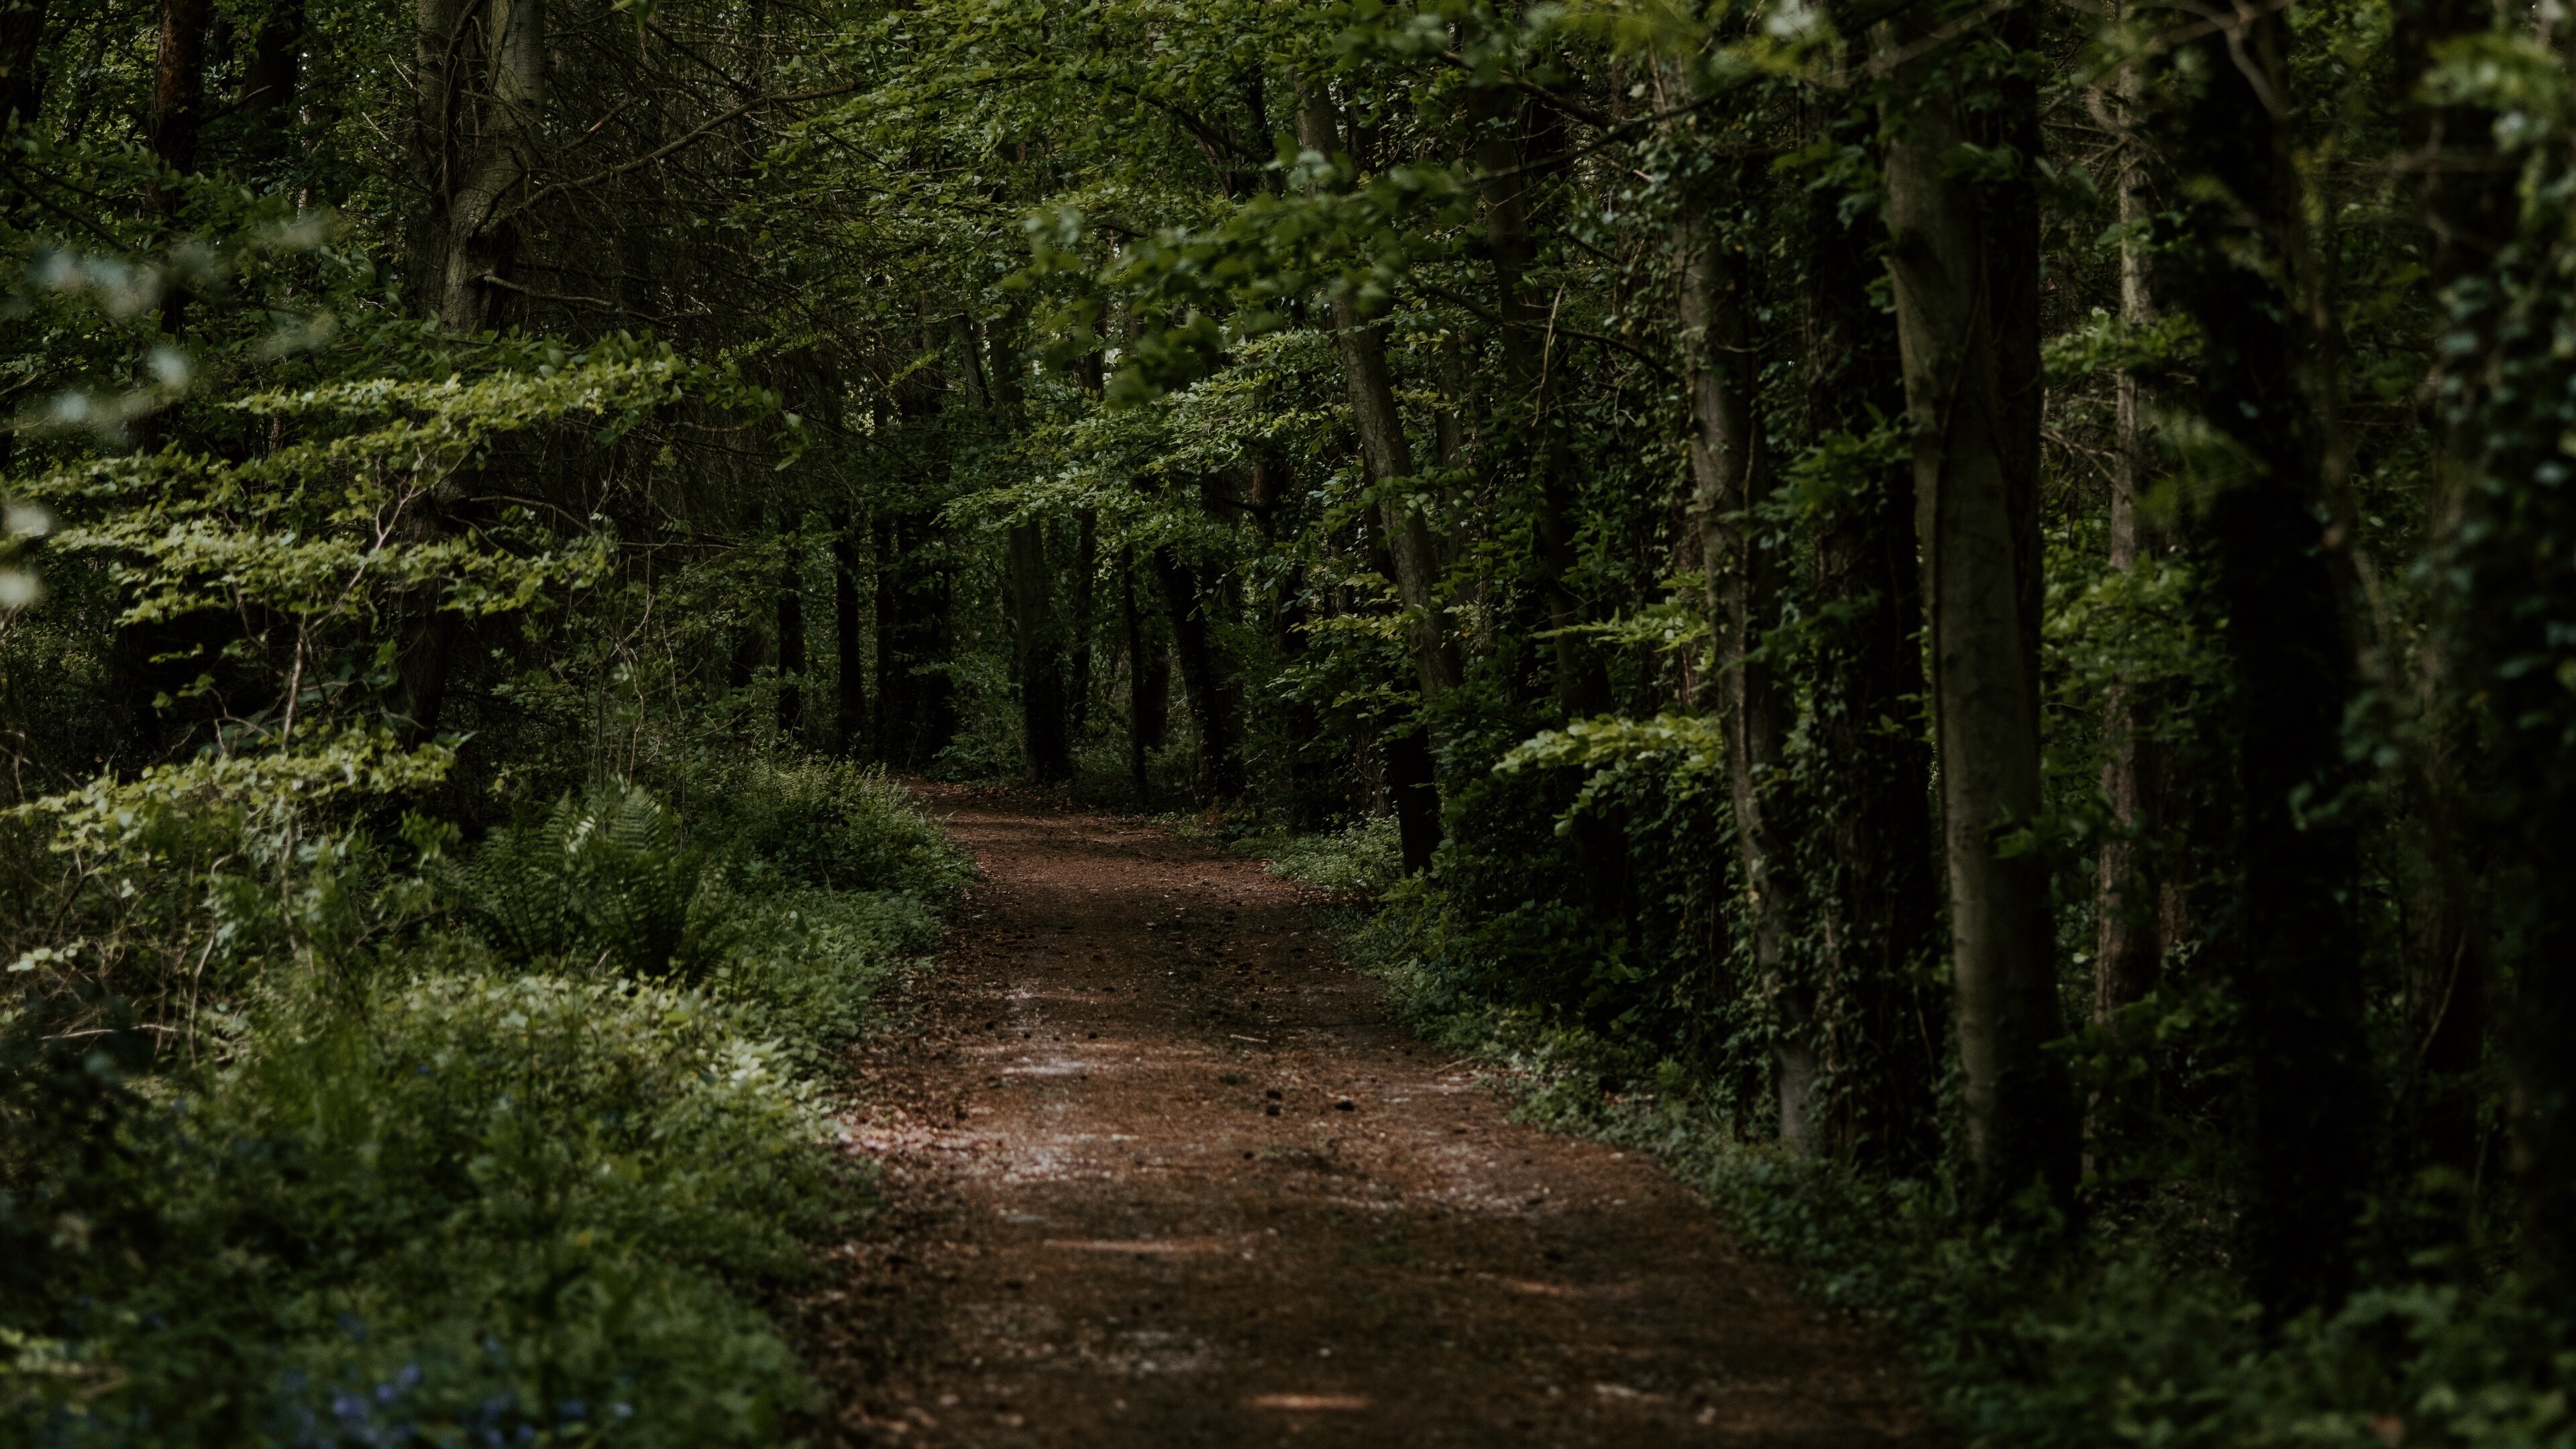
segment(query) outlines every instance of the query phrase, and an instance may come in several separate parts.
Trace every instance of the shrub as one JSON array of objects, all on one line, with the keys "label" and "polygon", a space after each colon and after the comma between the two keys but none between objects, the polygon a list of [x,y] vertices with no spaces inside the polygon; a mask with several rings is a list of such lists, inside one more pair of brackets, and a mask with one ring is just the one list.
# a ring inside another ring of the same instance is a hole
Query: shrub
[{"label": "shrub", "polygon": [[1383,893],[1402,877],[1401,849],[1394,816],[1364,816],[1338,831],[1324,835],[1267,837],[1238,842],[1236,850],[1264,859],[1272,873],[1297,882],[1340,893],[1374,897]]},{"label": "shrub", "polygon": [[446,872],[472,919],[497,950],[519,960],[562,962],[576,969],[612,968],[649,976],[674,971],[693,976],[716,951],[720,929],[709,913],[696,910],[701,872],[699,855],[684,846],[680,818],[641,789],[630,787],[562,798],[544,815],[494,832],[478,850]]},{"label": "shrub", "polygon": [[[770,1444],[812,1391],[757,1298],[807,1267],[809,1241],[867,1199],[820,1110],[824,1053],[864,1027],[868,1000],[905,958],[930,943],[963,859],[887,783],[840,766],[737,769],[711,851],[684,846],[680,818],[638,789],[565,798],[459,857],[448,828],[407,821],[420,870],[407,877],[364,834],[304,836],[289,909],[235,952],[249,976],[221,1010],[155,1021],[52,955],[30,955],[12,979],[27,993],[0,1018],[0,1442],[44,1445],[573,1443],[708,1446]],[[759,853],[801,830],[815,850],[793,871]],[[194,839],[248,827],[178,801]],[[797,884],[834,874],[891,883],[873,892]]]},{"label": "shrub", "polygon": [[750,891],[792,888],[900,892],[943,905],[971,876],[971,862],[885,773],[837,760],[805,757],[792,760],[757,758],[713,770],[691,781],[686,797],[694,831],[739,888]]}]

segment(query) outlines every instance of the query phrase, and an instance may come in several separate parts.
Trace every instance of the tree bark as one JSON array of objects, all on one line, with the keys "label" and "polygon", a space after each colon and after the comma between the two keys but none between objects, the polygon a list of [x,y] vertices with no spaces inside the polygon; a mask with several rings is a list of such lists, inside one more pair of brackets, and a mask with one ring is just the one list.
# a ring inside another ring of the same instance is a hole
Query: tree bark
[{"label": "tree bark", "polygon": [[[292,119],[299,90],[301,50],[305,39],[305,15],[302,0],[284,0],[269,13],[256,33],[250,62],[244,71],[242,109],[248,117],[281,143],[283,129]],[[280,144],[276,152],[283,158],[284,148]]]},{"label": "tree bark", "polygon": [[1169,548],[1157,548],[1149,558],[1165,600],[1186,702],[1199,737],[1201,778],[1208,798],[1225,801],[1241,795],[1243,768],[1231,700],[1220,671],[1206,615],[1206,601],[1197,570],[1177,558]]},{"label": "tree bark", "polygon": [[14,125],[33,125],[42,106],[44,78],[40,67],[42,39],[50,0],[0,0],[0,134],[4,134]]},{"label": "tree bark", "polygon": [[1137,566],[1132,546],[1121,549],[1121,600],[1129,684],[1128,756],[1130,773],[1140,810],[1152,809],[1152,795],[1147,764],[1148,749],[1159,745],[1164,723],[1162,702],[1169,683],[1165,673],[1148,665],[1142,616],[1137,605],[1135,585]]},{"label": "tree bark", "polygon": [[1524,283],[1535,252],[1530,228],[1528,170],[1548,149],[1537,107],[1515,91],[1496,87],[1476,91],[1468,111],[1476,136],[1472,153],[1485,181],[1485,246],[1493,277],[1503,378],[1513,406],[1529,420],[1516,442],[1497,447],[1504,461],[1522,466],[1530,500],[1537,591],[1552,631],[1559,709],[1570,718],[1608,713],[1613,707],[1609,675],[1596,647],[1573,630],[1588,620],[1571,580],[1578,566],[1570,517],[1575,508],[1562,425],[1551,406],[1557,378],[1551,375],[1550,313],[1529,295]]},{"label": "tree bark", "polygon": [[1086,508],[1077,514],[1076,564],[1073,582],[1073,638],[1069,700],[1070,735],[1077,744],[1081,740],[1089,719],[1089,707],[1093,687],[1095,644],[1095,588],[1098,560],[1096,513]]},{"label": "tree bark", "polygon": [[[1399,596],[1407,612],[1406,631],[1424,701],[1433,702],[1461,682],[1462,670],[1439,605],[1439,548],[1429,523],[1412,503],[1389,495],[1379,505]],[[1328,305],[1370,484],[1381,489],[1414,476],[1414,459],[1394,395],[1381,334],[1362,317],[1355,298],[1346,289],[1335,292]],[[1317,94],[1302,97],[1297,111],[1300,145],[1328,156],[1342,152],[1333,106]]]},{"label": "tree bark", "polygon": [[1444,833],[1437,787],[1436,764],[1425,733],[1416,726],[1381,738],[1390,803],[1397,820],[1400,854],[1405,872],[1411,876],[1429,871]]},{"label": "tree bark", "polygon": [[483,278],[503,273],[512,259],[511,229],[503,217],[502,206],[535,168],[534,148],[548,91],[545,0],[482,0],[487,20],[482,34],[489,99],[483,112],[474,156],[448,199],[440,322],[450,332],[477,332],[488,324],[491,290]]},{"label": "tree bark", "polygon": [[[1780,555],[1760,542],[1748,513],[1770,485],[1767,450],[1754,391],[1756,340],[1749,309],[1752,280],[1745,257],[1715,223],[1716,195],[1697,198],[1680,232],[1684,379],[1693,421],[1688,450],[1716,647],[1710,684],[1724,733],[1734,831],[1757,982],[1773,998],[1780,1020],[1774,1052],[1780,1142],[1802,1157],[1815,1149],[1817,1058],[1813,1036],[1814,1000],[1808,983],[1785,979],[1785,944],[1791,931],[1787,892],[1773,872],[1779,843],[1773,817],[1789,717],[1772,665],[1761,655],[1762,636],[1777,615]],[[1727,180],[1730,193],[1747,179],[1740,167]]]},{"label": "tree bark", "polygon": [[916,771],[928,768],[953,739],[957,728],[954,682],[946,667],[951,655],[949,619],[950,593],[948,573],[930,554],[941,543],[935,514],[880,515],[876,522],[877,724],[874,741],[878,760],[898,769]]},{"label": "tree bark", "polygon": [[[1824,758],[1835,762],[1834,800],[1808,806],[1832,868],[1823,889],[1807,889],[1818,924],[1820,972],[1827,993],[1817,1034],[1822,1065],[1837,1083],[1821,1132],[1836,1155],[1857,1165],[1894,1172],[1921,1171],[1940,1151],[1930,1083],[1938,1079],[1946,1012],[1924,979],[1943,948],[1930,789],[1934,761],[1918,724],[1924,696],[1921,575],[1906,464],[1874,465],[1863,457],[1816,528],[1812,566],[1814,592],[1835,620],[1822,635],[1826,658],[1814,682],[1813,724]],[[1811,190],[1806,221],[1804,408],[1811,437],[1821,446],[1901,421],[1907,403],[1895,323],[1871,303],[1868,284],[1884,268],[1865,226],[1843,217],[1839,193]],[[1858,118],[1819,118],[1813,132],[1829,142]]]},{"label": "tree bark", "polygon": [[783,567],[777,604],[778,672],[776,715],[781,740],[793,743],[801,741],[804,721],[804,683],[807,670],[807,645],[805,621],[796,552],[791,546],[789,561]]},{"label": "tree bark", "polygon": [[[2062,1066],[2045,1049],[2060,1033],[2044,863],[2036,847],[2009,843],[2037,822],[2041,804],[2033,467],[2037,446],[2036,411],[2020,393],[2036,378],[2035,313],[2019,304],[2019,279],[1999,275],[2004,262],[2033,255],[2037,240],[2011,233],[2029,219],[2024,207],[1987,196],[1944,163],[1969,137],[1953,99],[1925,59],[1956,60],[1938,51],[1901,68],[1913,84],[1892,101],[1885,172],[1889,251],[1912,437],[1917,525],[1923,557],[1956,1013],[1974,1191],[1990,1212],[2038,1180],[2064,1201],[2077,1175],[2077,1125]],[[1927,39],[1939,16],[1913,13],[1881,28],[1887,52]]]},{"label": "tree bark", "polygon": [[[2097,1028],[2117,1029],[2124,1012],[2158,988],[2166,945],[2163,873],[2156,851],[2164,830],[2162,750],[2148,733],[2163,710],[2145,682],[2115,679],[2105,695],[2100,785],[2109,815],[2097,858],[2092,1019]],[[2108,564],[2117,573],[2131,574],[2157,551],[2157,535],[2138,515],[2155,468],[2153,381],[2131,366],[2115,379],[2115,432],[2107,526]],[[2145,330],[2156,321],[2144,227],[2153,216],[2152,156],[2137,134],[2145,119],[2145,67],[2132,64],[2120,76],[2118,117],[2129,132],[2121,141],[2117,190],[2118,217],[2126,233],[2120,260],[2120,318],[2131,330]],[[2140,1106],[2113,1090],[2088,1103],[2086,1138],[2092,1173],[2101,1174],[2133,1134]]]},{"label": "tree bark", "polygon": [[2194,41],[2197,84],[2174,113],[2168,148],[2191,198],[2161,273],[2201,326],[2200,410],[2240,453],[2239,476],[2213,500],[2209,520],[2232,660],[2240,753],[2243,951],[2236,968],[2252,1104],[2253,1173],[2245,1219],[2249,1276],[2260,1299],[2276,1317],[2338,1302],[2351,1281],[2354,1230],[2369,1161],[2370,1082],[2363,1034],[2357,837],[2343,796],[2354,781],[2343,752],[2343,715],[2355,692],[2353,637],[2321,522],[2323,438],[2298,368],[2316,339],[2303,337],[2288,278],[2304,264],[2284,18],[2274,11],[2247,19],[2240,33]]},{"label": "tree bark", "polygon": [[1042,524],[1033,519],[1010,526],[1007,539],[1008,582],[1012,605],[1015,672],[1019,683],[1026,761],[1033,778],[1040,784],[1055,784],[1071,778],[1062,619],[1055,606]]},{"label": "tree bark", "polygon": [[854,521],[846,509],[833,515],[832,558],[833,562],[836,660],[835,674],[834,750],[841,758],[858,759],[864,738],[868,709],[863,652],[858,554]]},{"label": "tree bark", "polygon": [[[203,119],[206,39],[212,12],[211,0],[163,0],[147,140],[161,172],[147,186],[147,204],[158,219],[164,242],[174,239],[179,225],[180,192],[166,182],[169,175],[186,176],[196,171],[199,133]],[[175,337],[184,331],[190,294],[184,285],[174,281],[167,286],[158,312],[162,331]]]}]

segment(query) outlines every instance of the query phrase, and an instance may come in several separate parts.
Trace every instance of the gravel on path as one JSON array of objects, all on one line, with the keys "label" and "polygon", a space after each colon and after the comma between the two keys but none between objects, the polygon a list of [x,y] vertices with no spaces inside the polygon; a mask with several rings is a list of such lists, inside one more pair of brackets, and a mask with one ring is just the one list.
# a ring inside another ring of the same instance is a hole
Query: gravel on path
[{"label": "gravel on path", "polygon": [[1860,1331],[1801,1303],[1782,1270],[1742,1257],[1704,1207],[1647,1159],[1518,1124],[1473,1074],[1395,1026],[1375,982],[1347,968],[1312,910],[1318,894],[1160,824],[1069,809],[1021,791],[921,785],[926,803],[977,856],[983,874],[895,1025],[864,1046],[851,1136],[882,1164],[883,1202],[795,1309],[832,1404],[811,1430],[825,1443],[940,1446],[1581,1445],[1863,1446],[1932,1443],[1904,1384]]}]

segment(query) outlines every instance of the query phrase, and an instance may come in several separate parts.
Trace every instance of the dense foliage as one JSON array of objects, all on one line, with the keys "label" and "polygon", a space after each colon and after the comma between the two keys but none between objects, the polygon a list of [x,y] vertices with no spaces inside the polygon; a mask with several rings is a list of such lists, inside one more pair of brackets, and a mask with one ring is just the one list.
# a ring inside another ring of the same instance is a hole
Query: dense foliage
[{"label": "dense foliage", "polygon": [[[1987,1442],[2565,1442],[2576,1281],[2575,603],[2569,559],[2571,70],[2558,8],[2380,0],[2204,7],[1581,0],[1565,5],[498,0],[0,2],[8,558],[0,561],[0,728],[14,757],[0,881],[12,969],[7,1230],[42,1248],[8,1300],[6,1410],[67,1440],[89,1431],[384,1437],[392,1423],[574,1435],[621,1403],[676,1442],[760,1433],[794,1375],[743,1296],[786,1269],[819,1171],[805,1090],[956,867],[866,768],[1027,777],[1109,803],[1205,806],[1315,880],[1385,895],[1367,939],[1427,1022],[1518,1057],[1549,1113],[1666,1148],[1761,1239],[1904,1328],[1961,1430]],[[577,1059],[534,1096],[510,1083],[538,1053]]]}]

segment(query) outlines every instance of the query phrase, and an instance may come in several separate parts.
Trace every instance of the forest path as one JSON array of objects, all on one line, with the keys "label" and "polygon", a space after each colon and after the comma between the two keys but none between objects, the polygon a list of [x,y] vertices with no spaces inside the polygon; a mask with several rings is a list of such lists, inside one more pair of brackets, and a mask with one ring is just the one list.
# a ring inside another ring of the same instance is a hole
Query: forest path
[{"label": "forest path", "polygon": [[1919,1415],[1858,1334],[1799,1303],[1782,1271],[1740,1257],[1707,1210],[1651,1163],[1600,1144],[1512,1124],[1495,1096],[1392,1023],[1375,982],[1346,968],[1307,908],[1316,894],[1160,825],[1057,807],[1020,792],[922,786],[925,802],[978,857],[983,873],[902,1023],[862,1052],[863,1105],[850,1130],[883,1165],[884,1205],[837,1261],[846,1268],[798,1306],[833,1405],[816,1429],[846,1443],[927,1445],[1870,1445],[1927,1442]]}]

